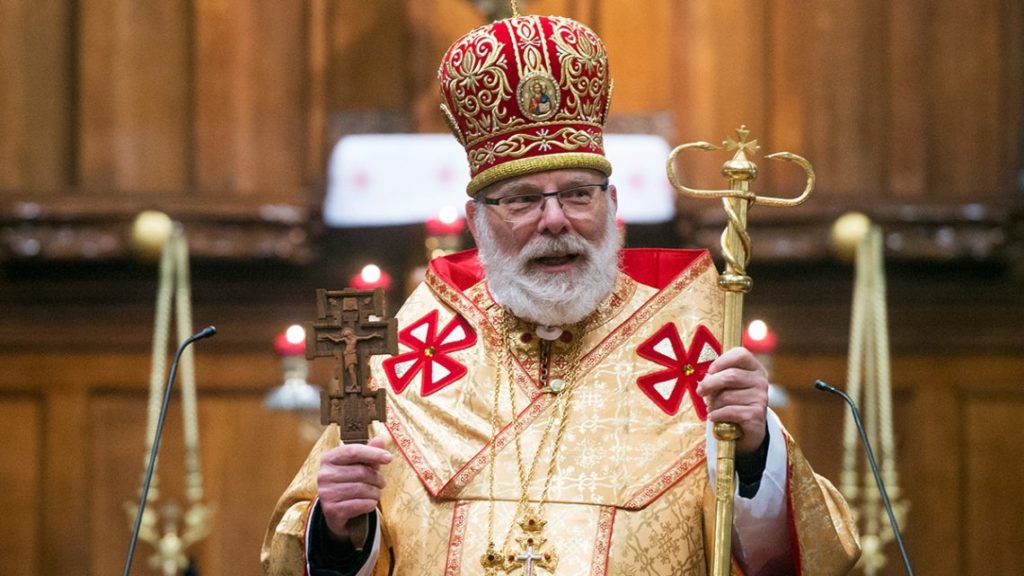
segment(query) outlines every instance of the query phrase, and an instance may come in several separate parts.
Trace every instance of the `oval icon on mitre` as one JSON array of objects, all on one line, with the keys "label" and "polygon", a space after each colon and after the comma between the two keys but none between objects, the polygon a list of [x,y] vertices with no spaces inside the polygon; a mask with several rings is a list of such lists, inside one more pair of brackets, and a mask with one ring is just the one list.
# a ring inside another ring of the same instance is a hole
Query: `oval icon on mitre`
[{"label": "oval icon on mitre", "polygon": [[558,109],[559,101],[559,93],[553,78],[545,73],[528,75],[522,78],[517,89],[517,99],[520,109],[524,116],[533,121],[542,121],[550,119]]}]

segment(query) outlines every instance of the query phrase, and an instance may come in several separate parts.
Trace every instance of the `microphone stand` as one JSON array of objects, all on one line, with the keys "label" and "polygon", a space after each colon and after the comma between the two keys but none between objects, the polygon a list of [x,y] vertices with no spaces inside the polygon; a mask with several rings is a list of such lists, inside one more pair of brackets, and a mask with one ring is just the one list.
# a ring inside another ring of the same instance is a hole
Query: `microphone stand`
[{"label": "microphone stand", "polygon": [[832,393],[841,397],[849,405],[872,471],[881,495],[882,501],[886,511],[906,570],[909,575],[913,576],[913,572],[895,515],[877,465],[875,458],[856,404],[846,393],[829,385],[820,379],[815,381],[815,387],[820,390]]},{"label": "microphone stand", "polygon": [[215,326],[209,326],[186,339],[178,348],[170,368],[167,384],[162,402],[149,460],[140,497],[140,501],[123,572],[123,576],[129,575],[148,495],[152,478],[154,472],[157,455],[173,384],[175,378],[180,357],[188,346],[198,340],[211,337],[217,333]]}]

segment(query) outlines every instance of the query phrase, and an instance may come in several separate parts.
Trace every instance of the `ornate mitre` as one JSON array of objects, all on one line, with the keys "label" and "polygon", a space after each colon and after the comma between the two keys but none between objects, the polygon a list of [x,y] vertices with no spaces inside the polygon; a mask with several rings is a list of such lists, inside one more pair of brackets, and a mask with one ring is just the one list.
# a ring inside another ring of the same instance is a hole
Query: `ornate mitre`
[{"label": "ornate mitre", "polygon": [[521,16],[502,20],[477,28],[456,41],[445,54],[438,72],[443,101],[441,109],[450,128],[467,153],[471,176],[466,192],[472,196],[483,187],[506,178],[561,168],[591,168],[610,176],[611,166],[604,155],[603,128],[609,107],[612,87],[604,45],[594,32],[574,20],[551,16]]}]

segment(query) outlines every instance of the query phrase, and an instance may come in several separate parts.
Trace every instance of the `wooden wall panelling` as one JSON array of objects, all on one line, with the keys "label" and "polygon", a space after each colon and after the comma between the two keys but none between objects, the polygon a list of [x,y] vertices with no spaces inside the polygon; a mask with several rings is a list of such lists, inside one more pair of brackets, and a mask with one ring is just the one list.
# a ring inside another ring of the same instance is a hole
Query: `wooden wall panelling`
[{"label": "wooden wall panelling", "polygon": [[959,398],[961,426],[963,497],[961,501],[962,519],[961,547],[965,553],[961,570],[962,574],[1003,573],[1008,574],[1020,569],[1021,550],[1024,545],[1024,498],[1019,488],[1020,481],[1024,476],[1024,441],[1020,433],[1020,424],[1024,419],[1024,394],[1018,374],[1002,381],[976,381],[973,374],[965,374]]},{"label": "wooden wall panelling", "polygon": [[[813,388],[813,382],[819,378],[841,389],[845,388],[846,356],[821,355],[817,356],[794,356],[781,356],[776,364],[775,379],[785,386],[791,400],[785,424],[814,468],[838,487],[842,466],[844,423],[848,410],[842,400]],[[910,514],[901,526],[917,571],[924,573],[918,565],[918,551],[923,550],[930,551],[931,526],[920,510],[922,484],[919,480],[916,446],[923,438],[915,424],[921,422],[913,417],[919,413],[920,389],[900,376],[906,374],[907,366],[900,358],[894,361],[894,422],[896,430],[897,464],[904,496],[911,500]],[[896,547],[892,544],[886,549],[888,564],[880,573],[885,576],[903,573]],[[953,574],[945,568],[931,573],[938,574]],[[860,466],[866,466],[863,456],[859,454]]]},{"label": "wooden wall panelling", "polygon": [[672,72],[671,59],[671,46],[674,39],[672,32],[672,12],[677,9],[670,0],[660,0],[645,2],[643,10],[637,10],[635,5],[605,0],[599,3],[600,12],[597,32],[604,41],[608,52],[611,77],[616,81],[612,97],[610,114],[647,115],[671,108],[672,98],[669,79]]},{"label": "wooden wall panelling", "polygon": [[70,93],[72,82],[67,64],[70,38],[68,33],[70,6],[59,0],[13,0],[0,3],[0,90],[0,174],[0,198],[8,191],[21,188],[51,190],[61,188],[68,180],[69,150]]},{"label": "wooden wall panelling", "polygon": [[197,2],[196,106],[197,128],[196,163],[199,189],[214,195],[228,193],[257,197],[284,190],[301,197],[306,153],[308,59],[306,37],[308,30],[307,3],[267,3],[257,0],[229,3],[210,0]]},{"label": "wooden wall panelling", "polygon": [[[307,44],[312,10],[307,3],[231,3],[176,0],[153,5],[117,0],[100,0],[81,6],[47,0],[39,3],[5,3],[3,26],[11,25],[0,48],[13,65],[3,69],[0,90],[0,129],[7,137],[0,146],[0,189],[12,189],[7,198],[0,196],[0,244],[4,257],[55,259],[110,259],[129,255],[127,227],[137,211],[158,207],[186,224],[195,254],[232,258],[265,258],[304,261],[310,257],[307,223],[308,191],[323,182],[322,154],[310,154],[308,146],[321,146],[324,121],[322,94],[316,103],[307,88],[310,75],[317,73]],[[306,132],[320,126],[315,139]]]},{"label": "wooden wall panelling", "polygon": [[[1024,354],[1024,335],[1011,319],[1024,317],[1024,305],[1020,282],[991,267],[950,264],[941,268],[916,265],[890,258],[886,266],[889,325],[894,356],[921,355],[957,355]],[[755,285],[745,301],[745,313],[752,317],[760,317],[776,328],[782,348],[815,354],[847,349],[853,281],[852,263],[802,267],[776,268],[756,259],[751,264]],[[810,323],[794,323],[792,318],[811,317]],[[970,338],[964,338],[964,329],[971,330]],[[759,238],[754,236],[754,245],[757,250]]]},{"label": "wooden wall panelling", "polygon": [[252,86],[245,81],[243,66],[252,55],[246,54],[245,33],[249,32],[244,3],[201,1],[195,2],[195,159],[194,176],[197,187],[207,190],[228,191],[235,189],[241,179],[240,155],[252,143],[245,131],[245,119],[247,108],[251,106]]},{"label": "wooden wall panelling", "polygon": [[[1014,487],[1024,472],[1017,454],[1023,449],[1017,432],[1024,408],[1019,379],[1024,363],[1018,356],[948,356],[902,355],[893,358],[894,410],[901,494],[909,500],[909,511],[901,526],[916,572],[934,574],[961,574],[1013,572],[1019,566],[1024,503]],[[842,449],[843,404],[809,387],[815,378],[821,378],[838,387],[845,388],[846,358],[821,354],[817,356],[780,356],[775,363],[775,379],[786,387],[792,400],[786,424],[817,471],[838,484]],[[888,564],[881,573],[888,576],[904,573],[894,543],[887,545]]]},{"label": "wooden wall panelling", "polygon": [[[329,143],[327,138],[328,124],[327,104],[328,100],[328,75],[330,68],[329,40],[331,23],[328,18],[331,0],[310,0],[307,18],[307,28],[308,106],[306,133],[305,183],[315,187],[324,183],[326,179],[327,163],[333,142]],[[317,196],[316,203],[321,201]]]},{"label": "wooden wall panelling", "polygon": [[[126,511],[126,503],[137,504],[145,463],[145,445],[147,409],[146,380],[140,379],[139,385],[130,391],[93,390],[88,399],[88,428],[91,432],[87,451],[89,455],[88,480],[78,488],[89,503],[90,517],[93,522],[89,535],[89,574],[114,574],[123,569],[133,521]],[[176,400],[166,419],[167,426],[161,442],[156,473],[155,496],[146,504],[159,511],[172,500],[183,504],[182,488],[181,414]],[[157,574],[149,566],[152,550],[147,543],[139,541],[133,561],[133,572],[137,574]],[[132,371],[141,375],[143,370]],[[158,528],[164,529],[162,521]],[[200,427],[206,424],[200,420]]]},{"label": "wooden wall panelling", "polygon": [[[675,117],[677,138],[671,145],[702,140],[719,145],[726,137],[735,137],[735,129],[745,123],[762,145],[775,139],[766,112],[766,75],[769,55],[766,4],[735,1],[718,2],[710,0],[701,0],[696,2],[672,3],[672,24],[665,32],[668,37],[662,49],[670,51],[669,69],[664,81],[669,90],[670,107]],[[702,188],[716,188],[726,185],[720,174],[722,163],[729,158],[723,153],[702,154],[693,152],[681,156],[677,168],[689,185]],[[704,209],[700,202],[688,201],[683,210],[687,212]],[[633,53],[634,60],[653,56],[641,53]]]},{"label": "wooden wall panelling", "polygon": [[[450,133],[439,109],[440,99],[437,72],[441,59],[451,44],[471,30],[485,23],[483,15],[464,0],[431,0],[407,3],[407,29],[409,36],[407,59],[408,88],[412,97],[409,103],[414,131]],[[539,13],[533,10],[540,7],[530,5],[526,13]]]},{"label": "wooden wall panelling", "polygon": [[141,195],[181,190],[189,180],[189,149],[191,138],[189,43],[191,17],[186,0],[142,4],[129,0],[101,0],[80,6],[79,97],[80,182],[87,189],[127,191]]},{"label": "wooden wall panelling", "polygon": [[329,3],[327,13],[330,23],[330,66],[327,84],[328,107],[333,110],[362,109],[399,109],[408,105],[410,97],[408,81],[411,65],[407,59],[411,32],[408,30],[407,3],[399,0],[387,0],[369,3],[359,0],[339,0]]},{"label": "wooden wall panelling", "polygon": [[962,433],[957,394],[954,383],[950,381],[950,371],[943,366],[921,359],[914,363],[901,362],[894,365],[894,377],[904,380],[906,373],[914,378],[918,386],[919,403],[909,416],[916,425],[912,430],[916,437],[900,440],[911,448],[912,467],[901,466],[903,482],[910,504],[904,529],[908,552],[918,572],[936,574],[960,574],[962,550],[959,540],[964,529],[959,500],[962,493],[962,475],[960,469],[962,443],[960,439]]},{"label": "wooden wall panelling", "polygon": [[0,461],[0,510],[3,510],[4,522],[0,523],[0,573],[38,575],[42,558],[40,552],[43,533],[40,513],[43,507],[42,479],[43,449],[43,436],[45,432],[45,412],[41,397],[37,395],[6,392],[0,392],[0,453],[3,457]]},{"label": "wooden wall panelling", "polygon": [[[199,394],[202,471],[204,478],[205,503],[213,507],[209,536],[189,551],[204,575],[259,574],[259,550],[272,509],[304,458],[309,446],[299,435],[300,428],[292,414],[266,412],[262,405],[263,388],[247,390],[209,391]],[[136,499],[142,473],[147,400],[143,390],[98,391],[90,400],[93,429],[91,476],[95,479],[90,488],[94,526],[91,537],[92,574],[116,573],[123,565],[131,525],[123,504]],[[159,499],[150,503],[158,510],[172,502],[186,509],[183,488],[183,453],[180,402],[175,400],[169,412],[158,465]],[[156,576],[162,573],[148,564],[154,549],[141,541],[133,567],[134,574]]]},{"label": "wooden wall panelling", "polygon": [[1018,2],[1003,3],[1003,19],[1001,35],[1001,58],[1004,62],[1000,88],[1003,95],[1003,127],[1001,133],[1003,137],[1003,154],[999,185],[1000,189],[1020,193],[1024,187],[1021,179],[1024,175],[1024,34],[1019,33],[1024,29],[1024,3]]},{"label": "wooden wall panelling", "polygon": [[[801,1],[774,3],[766,18],[768,28],[766,69],[771,71],[767,87],[767,105],[772,144],[775,149],[787,150],[809,159],[813,164],[817,163],[815,141],[810,117],[817,102],[814,89],[822,80],[814,77],[814,72],[822,70],[811,62],[821,48],[813,41],[815,37],[810,29],[814,24],[813,9],[818,3]],[[773,190],[793,189],[801,184],[801,176],[788,170],[776,170],[764,178]]]},{"label": "wooden wall panelling", "polygon": [[1003,75],[1007,73],[1003,56],[1004,33],[1020,34],[1020,28],[1012,32],[1003,27],[1004,6],[1011,4],[997,0],[987,0],[965,3],[954,0],[942,0],[929,3],[929,26],[925,33],[928,47],[926,66],[929,73],[927,95],[929,108],[926,141],[929,147],[928,198],[967,203],[990,200],[999,196],[1004,157],[1001,149],[1006,120],[1002,104],[1006,96],[1000,89]]},{"label": "wooden wall panelling", "polygon": [[[884,32],[883,3],[872,2],[790,2],[774,4],[768,16],[771,22],[769,88],[772,133],[771,150],[790,150],[811,160],[818,177],[819,204],[823,194],[832,202],[864,203],[870,195],[879,196],[881,182],[882,113],[886,96],[883,77],[884,45],[880,40]],[[800,190],[803,177],[802,172],[789,169],[765,173],[771,190]]]},{"label": "wooden wall panelling", "polygon": [[[79,364],[64,367],[69,371],[66,375],[55,377],[53,373],[26,371],[19,374],[28,374],[39,380],[38,384],[47,389],[46,398],[46,427],[44,445],[43,482],[44,495],[42,548],[40,553],[43,557],[41,574],[88,575],[88,535],[93,526],[93,519],[89,513],[87,488],[89,478],[88,445],[88,398],[84,389],[79,386],[85,368]],[[41,358],[47,363],[55,358]]]},{"label": "wooden wall panelling", "polygon": [[815,118],[816,145],[813,153],[818,157],[816,168],[823,176],[822,189],[830,194],[832,203],[840,199],[846,205],[870,205],[870,197],[879,197],[883,188],[883,144],[887,139],[884,133],[884,110],[890,96],[884,74],[885,43],[878,40],[885,34],[885,8],[890,2],[875,0],[865,2],[815,3],[832,9],[816,17],[827,23],[816,29],[819,58],[815,58],[815,66],[821,66],[808,81],[824,87],[824,101],[817,107]]},{"label": "wooden wall panelling", "polygon": [[[130,533],[130,521],[122,505],[136,501],[143,471],[149,360],[148,354],[70,353],[56,356],[29,353],[0,355],[0,428],[14,428],[1,435],[5,457],[0,469],[5,495],[16,500],[3,508],[8,514],[3,544],[17,544],[19,549],[0,555],[0,566],[11,566],[4,574],[64,574],[77,575],[118,573],[122,567]],[[211,535],[195,549],[203,575],[259,574],[258,550],[275,501],[291,479],[312,444],[293,415],[263,411],[262,396],[280,381],[280,367],[272,353],[218,350],[214,339],[197,356],[201,451],[208,502],[216,506]],[[182,468],[181,419],[176,394],[161,449],[159,486],[164,499],[181,499]],[[132,573],[155,576],[160,573],[147,567],[148,547],[140,544]],[[315,378],[323,378],[324,370],[314,370]]]},{"label": "wooden wall panelling", "polygon": [[887,159],[885,166],[886,183],[885,188],[893,201],[904,202],[919,200],[926,194],[927,180],[927,109],[925,97],[927,69],[922,64],[927,59],[926,32],[927,5],[922,1],[888,2],[888,19],[885,42],[887,66],[888,108],[885,118],[887,135],[880,149]]},{"label": "wooden wall panelling", "polygon": [[240,393],[206,395],[202,416],[208,423],[204,429],[204,478],[208,499],[217,505],[215,521],[218,529],[211,533],[203,544],[201,560],[206,573],[227,576],[240,572],[259,574],[259,550],[275,504],[298,470],[311,447],[311,442],[301,435],[302,427],[295,415],[284,413],[268,413],[263,407],[264,388]]}]

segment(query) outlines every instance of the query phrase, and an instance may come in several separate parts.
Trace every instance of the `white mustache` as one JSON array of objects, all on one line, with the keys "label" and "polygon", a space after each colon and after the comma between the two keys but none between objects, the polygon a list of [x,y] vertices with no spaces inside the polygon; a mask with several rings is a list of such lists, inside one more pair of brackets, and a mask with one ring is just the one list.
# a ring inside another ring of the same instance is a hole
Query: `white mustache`
[{"label": "white mustache", "polygon": [[573,234],[555,237],[547,236],[541,236],[527,244],[518,255],[519,262],[524,263],[533,259],[553,255],[580,254],[590,258],[593,247],[580,236]]}]

